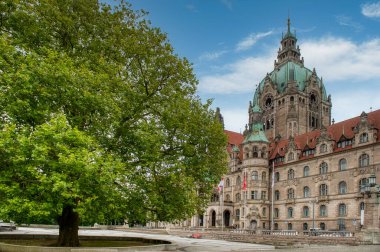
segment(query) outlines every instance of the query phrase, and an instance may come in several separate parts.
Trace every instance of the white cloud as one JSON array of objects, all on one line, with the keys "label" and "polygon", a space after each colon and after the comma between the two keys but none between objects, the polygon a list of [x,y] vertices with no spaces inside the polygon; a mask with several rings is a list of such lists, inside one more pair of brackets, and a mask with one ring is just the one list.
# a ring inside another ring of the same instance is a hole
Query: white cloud
[{"label": "white cloud", "polygon": [[330,82],[338,80],[348,80],[346,81],[358,80],[362,81],[371,79],[380,78],[380,39],[374,39],[360,43],[353,43],[355,42],[342,38],[326,37],[318,40],[312,40],[303,42],[300,46],[301,52],[305,59],[305,65],[309,67],[315,67],[319,76],[322,76]]},{"label": "white cloud", "polygon": [[245,38],[237,44],[236,49],[238,51],[242,51],[247,50],[249,49],[261,39],[273,34],[273,31],[267,31],[269,32],[257,33],[253,33],[249,35],[249,36]]},{"label": "white cloud", "polygon": [[221,112],[224,118],[225,128],[226,130],[235,131],[233,132],[243,133],[245,125],[248,121],[248,114],[247,109],[241,109],[235,108],[237,109],[222,109]]},{"label": "white cloud", "polygon": [[[272,69],[273,69],[274,55],[268,55],[270,54],[257,57],[250,57],[240,60],[236,62],[222,67],[222,73],[221,73],[200,77],[200,83],[199,88],[201,92],[210,93],[228,94],[233,93],[239,93],[252,92],[257,84],[264,78],[266,73]],[[275,51],[274,47],[272,51]]]},{"label": "white cloud", "polygon": [[378,18],[376,17],[380,17],[380,2],[376,2],[378,3],[368,3],[361,6],[362,10],[362,13],[364,16]]},{"label": "white cloud", "polygon": [[226,53],[228,52],[225,50],[221,50],[223,51],[211,52],[207,52],[202,54],[199,58],[199,60],[203,61],[204,60],[214,60],[220,57]]},{"label": "white cloud", "polygon": [[351,27],[358,31],[362,29],[362,25],[359,23],[352,20],[352,18],[344,15],[340,15],[336,16],[337,23],[343,26]]}]

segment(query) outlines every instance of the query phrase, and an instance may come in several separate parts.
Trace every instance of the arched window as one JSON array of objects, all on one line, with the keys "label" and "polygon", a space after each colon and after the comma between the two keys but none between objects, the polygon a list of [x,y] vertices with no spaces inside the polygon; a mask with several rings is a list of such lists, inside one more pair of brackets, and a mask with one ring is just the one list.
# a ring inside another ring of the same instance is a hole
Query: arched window
[{"label": "arched window", "polygon": [[292,188],[288,189],[287,194],[288,199],[293,199],[294,197],[294,190],[295,189]]},{"label": "arched window", "polygon": [[320,153],[324,153],[327,152],[327,145],[326,144],[322,144],[320,147]]},{"label": "arched window", "polygon": [[320,187],[320,196],[324,196],[328,195],[328,186],[325,184],[321,184]]},{"label": "arched window", "polygon": [[274,216],[275,218],[279,218],[279,210],[280,209],[276,208],[274,210]]},{"label": "arched window", "polygon": [[345,181],[341,181],[339,184],[339,194],[346,194],[347,190],[347,185]]},{"label": "arched window", "polygon": [[253,171],[252,174],[252,180],[257,181],[258,179],[258,172],[257,171]]},{"label": "arched window", "polygon": [[279,200],[280,198],[280,193],[277,189],[275,192],[274,198],[275,196],[275,200]]},{"label": "arched window", "polygon": [[241,185],[241,178],[239,175],[236,180],[236,185]]},{"label": "arched window", "polygon": [[304,177],[309,176],[309,170],[310,172],[309,166],[305,166],[303,170],[303,175]]},{"label": "arched window", "polygon": [[339,216],[342,217],[346,216],[346,205],[342,203],[343,204],[339,204]]},{"label": "arched window", "polygon": [[288,209],[288,218],[293,218],[293,209],[294,208],[290,207]]},{"label": "arched window", "polygon": [[235,212],[235,219],[238,220],[240,219],[240,209],[236,209]]},{"label": "arched window", "polygon": [[288,161],[290,161],[294,160],[294,153],[292,152],[288,154]]},{"label": "arched window", "polygon": [[267,154],[266,156],[266,147],[263,147],[261,151],[261,156],[262,158],[266,158]]},{"label": "arched window", "polygon": [[326,174],[328,171],[328,166],[326,162],[324,162],[320,164],[320,174]]},{"label": "arched window", "polygon": [[369,156],[366,154],[362,154],[359,158],[359,167],[364,167],[369,165]]},{"label": "arched window", "polygon": [[319,214],[322,218],[323,217],[327,216],[327,207],[325,205],[321,205],[319,211],[320,209]]},{"label": "arched window", "polygon": [[254,146],[253,149],[253,157],[256,158],[258,157],[258,150],[257,146]]},{"label": "arched window", "polygon": [[275,182],[279,182],[280,178],[280,176],[279,172],[276,172],[275,175]]},{"label": "arched window", "polygon": [[274,229],[277,230],[279,229],[278,223],[274,223]]},{"label": "arched window", "polygon": [[230,179],[228,178],[227,177],[225,185],[226,184],[225,186],[227,187],[230,187]]},{"label": "arched window", "polygon": [[266,172],[262,172],[262,181],[266,181],[267,180],[266,176]]},{"label": "arched window", "polygon": [[303,223],[303,229],[304,231],[308,231],[308,224],[307,223]]},{"label": "arched window", "polygon": [[292,227],[292,223],[288,223],[288,230],[292,230],[293,228]]},{"label": "arched window", "polygon": [[294,171],[295,170],[292,169],[288,170],[288,180],[294,179]]},{"label": "arched window", "polygon": [[308,206],[304,206],[303,209],[303,217],[309,217],[309,207]]},{"label": "arched window", "polygon": [[359,142],[362,143],[368,142],[368,134],[366,133],[362,133],[360,136]]},{"label": "arched window", "polygon": [[310,197],[310,191],[309,187],[305,186],[303,189],[303,194],[304,198],[306,198]]},{"label": "arched window", "polygon": [[326,228],[325,223],[320,223],[320,228],[321,230],[325,230]]},{"label": "arched window", "polygon": [[226,194],[226,201],[231,201],[231,198],[229,194]]},{"label": "arched window", "polygon": [[240,201],[241,199],[241,194],[240,193],[236,193],[235,197],[236,201]]},{"label": "arched window", "polygon": [[339,170],[342,171],[347,169],[347,163],[346,158],[345,160],[344,158],[340,160],[339,163]]}]

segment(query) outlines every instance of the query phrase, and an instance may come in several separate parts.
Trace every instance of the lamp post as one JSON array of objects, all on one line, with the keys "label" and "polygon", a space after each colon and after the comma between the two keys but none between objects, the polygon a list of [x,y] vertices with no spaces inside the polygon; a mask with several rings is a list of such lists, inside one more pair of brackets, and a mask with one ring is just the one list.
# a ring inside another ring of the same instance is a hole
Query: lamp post
[{"label": "lamp post", "polygon": [[315,206],[316,200],[314,199],[309,202],[312,203],[312,231],[315,232]]}]

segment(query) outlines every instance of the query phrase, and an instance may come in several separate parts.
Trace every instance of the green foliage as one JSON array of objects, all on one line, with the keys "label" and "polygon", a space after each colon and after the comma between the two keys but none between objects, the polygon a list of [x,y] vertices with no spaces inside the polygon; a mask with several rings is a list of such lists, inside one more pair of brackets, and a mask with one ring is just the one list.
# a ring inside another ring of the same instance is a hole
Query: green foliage
[{"label": "green foliage", "polygon": [[226,170],[225,136],[221,125],[215,118],[215,114],[210,108],[210,102],[203,104],[195,94],[197,82],[189,62],[175,54],[165,35],[159,29],[151,27],[143,11],[135,12],[124,2],[114,9],[95,0],[70,1],[56,0],[5,0],[0,2],[0,104],[2,132],[0,151],[1,164],[0,217],[9,217],[20,222],[31,222],[55,219],[61,212],[63,205],[70,204],[80,213],[82,221],[91,223],[127,217],[129,221],[143,223],[150,220],[172,221],[186,218],[205,207],[211,190]]}]

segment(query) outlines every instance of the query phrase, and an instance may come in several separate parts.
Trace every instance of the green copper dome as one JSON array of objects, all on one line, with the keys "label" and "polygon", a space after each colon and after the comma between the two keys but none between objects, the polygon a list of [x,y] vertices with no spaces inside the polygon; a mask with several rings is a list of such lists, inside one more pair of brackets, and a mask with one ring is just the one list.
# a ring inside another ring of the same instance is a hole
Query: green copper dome
[{"label": "green copper dome", "polygon": [[254,124],[253,125],[252,130],[245,138],[243,142],[243,143],[254,142],[264,142],[269,143],[269,142],[263,130],[263,126],[262,123],[256,123]]},{"label": "green copper dome", "polygon": [[239,153],[240,151],[241,150],[237,147],[239,146],[234,145],[232,149],[233,152]]}]

